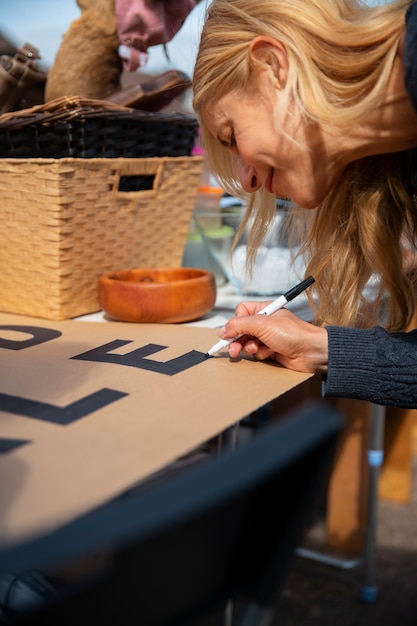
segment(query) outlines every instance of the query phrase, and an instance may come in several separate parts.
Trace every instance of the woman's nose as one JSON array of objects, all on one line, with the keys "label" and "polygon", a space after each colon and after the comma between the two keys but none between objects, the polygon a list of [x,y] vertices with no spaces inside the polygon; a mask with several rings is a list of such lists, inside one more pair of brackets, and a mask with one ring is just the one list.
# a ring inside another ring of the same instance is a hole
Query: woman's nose
[{"label": "woman's nose", "polygon": [[262,186],[258,178],[256,171],[254,167],[246,164],[244,160],[239,156],[237,160],[237,168],[239,177],[244,191],[248,193],[255,192]]}]

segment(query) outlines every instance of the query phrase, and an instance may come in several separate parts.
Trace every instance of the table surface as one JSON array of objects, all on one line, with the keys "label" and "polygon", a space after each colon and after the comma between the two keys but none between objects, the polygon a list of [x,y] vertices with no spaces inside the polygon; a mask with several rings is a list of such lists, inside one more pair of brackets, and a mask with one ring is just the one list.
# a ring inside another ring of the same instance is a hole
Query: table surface
[{"label": "table surface", "polygon": [[[312,375],[293,372],[277,365],[242,359],[232,364],[226,353],[168,377],[159,371],[166,364],[198,351],[203,355],[216,336],[212,329],[226,322],[240,298],[223,287],[211,315],[189,325],[153,325],[108,323],[101,312],[74,320],[60,322],[0,314],[0,354],[0,395],[4,398],[0,415],[0,440],[23,443],[0,455],[0,472],[3,478],[0,484],[0,545],[18,542],[25,537],[48,531],[109,500],[202,445],[258,408],[308,380]],[[19,329],[25,325],[58,330],[61,335],[56,339],[21,350],[7,349],[7,341],[20,340]],[[71,414],[79,410],[79,406],[104,390],[115,390],[121,397],[72,421]],[[154,371],[128,362],[130,353],[139,353],[153,344],[163,347],[162,351],[135,358],[158,365]],[[95,358],[77,359],[81,356],[99,349],[115,362]],[[113,351],[104,349],[115,341],[127,344]],[[304,300],[300,297],[292,306],[301,309]],[[42,406],[55,420],[44,419]],[[5,410],[4,399],[13,403]],[[68,423],[59,422],[70,415]],[[7,330],[11,325],[17,332]]]}]

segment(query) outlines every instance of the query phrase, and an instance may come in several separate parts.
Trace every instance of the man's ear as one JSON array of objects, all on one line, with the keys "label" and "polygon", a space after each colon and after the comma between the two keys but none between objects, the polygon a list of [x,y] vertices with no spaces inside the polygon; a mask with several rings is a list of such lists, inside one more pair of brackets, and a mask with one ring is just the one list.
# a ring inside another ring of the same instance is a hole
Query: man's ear
[{"label": "man's ear", "polygon": [[283,89],[287,81],[289,65],[288,55],[285,47],[280,41],[268,36],[257,36],[251,42],[249,48],[249,56],[253,64],[270,72],[271,70],[275,78],[276,85],[279,89]]}]

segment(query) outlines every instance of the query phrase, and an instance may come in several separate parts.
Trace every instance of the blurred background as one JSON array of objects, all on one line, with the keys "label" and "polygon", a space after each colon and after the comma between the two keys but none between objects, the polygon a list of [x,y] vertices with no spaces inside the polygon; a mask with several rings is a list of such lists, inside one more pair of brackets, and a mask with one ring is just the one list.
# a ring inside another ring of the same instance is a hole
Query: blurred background
[{"label": "blurred background", "polygon": [[[13,2],[3,0],[0,17],[0,36],[16,45],[22,45],[27,41],[39,48],[45,65],[50,67],[60,44],[62,36],[72,21],[80,15],[80,10],[75,0],[27,0],[13,0]],[[166,47],[170,58],[166,57],[163,46],[153,46],[149,51],[149,59],[146,69],[147,73],[160,73],[171,68],[179,69],[191,75],[193,68],[201,27],[205,9],[210,0],[201,0],[188,17],[182,28]],[[388,0],[367,0],[367,4],[382,4]]]},{"label": "blurred background", "polygon": [[[16,47],[23,45],[27,42],[39,49],[42,58],[41,63],[46,69],[51,67],[63,36],[73,20],[79,17],[81,13],[76,0],[35,0],[14,0],[10,3],[3,0],[0,15],[0,54],[9,54],[11,46]],[[189,15],[180,30],[166,46],[159,45],[150,47],[148,51],[148,60],[145,66],[141,67],[137,71],[147,76],[160,74],[170,69],[182,70],[191,78],[205,9],[210,0],[201,0]],[[188,100],[184,107],[189,109]]]}]

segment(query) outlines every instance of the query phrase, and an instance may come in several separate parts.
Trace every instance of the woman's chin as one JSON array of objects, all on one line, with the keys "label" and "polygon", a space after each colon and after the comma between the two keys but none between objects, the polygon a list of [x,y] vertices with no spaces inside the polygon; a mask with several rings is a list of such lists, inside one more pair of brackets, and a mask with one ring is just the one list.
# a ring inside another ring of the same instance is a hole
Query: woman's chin
[{"label": "woman's chin", "polygon": [[291,198],[291,202],[297,206],[303,209],[310,210],[316,209],[320,201],[316,199],[312,200],[313,199],[297,198]]}]

